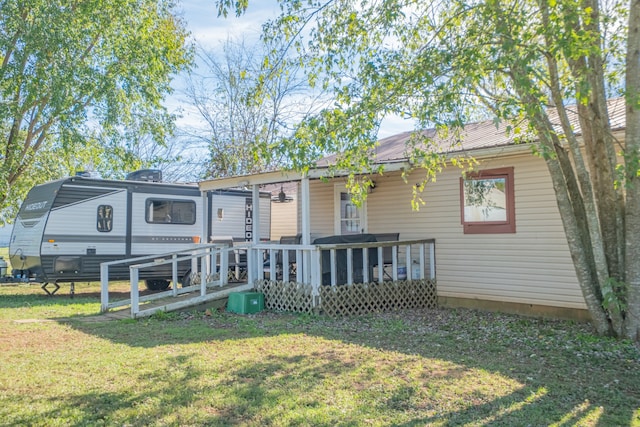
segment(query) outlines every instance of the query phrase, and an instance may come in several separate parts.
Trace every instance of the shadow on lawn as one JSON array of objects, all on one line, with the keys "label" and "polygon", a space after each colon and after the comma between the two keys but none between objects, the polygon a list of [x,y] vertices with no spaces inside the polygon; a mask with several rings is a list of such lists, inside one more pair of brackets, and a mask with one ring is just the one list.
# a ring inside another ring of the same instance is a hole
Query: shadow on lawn
[{"label": "shadow on lawn", "polygon": [[[50,398],[45,406],[50,409],[47,413],[36,412],[20,415],[6,414],[6,419],[10,424],[0,423],[0,425],[45,425],[62,423],[72,426],[101,425],[128,425],[132,426],[165,425],[202,425],[189,419],[188,409],[195,399],[203,399],[206,392],[197,385],[205,373],[194,366],[186,355],[167,358],[158,362],[158,368],[151,373],[135,373],[128,376],[127,381],[134,385],[125,392],[117,392],[97,391],[79,394],[67,394]],[[164,423],[160,420],[167,417],[174,417],[182,408],[187,409],[183,423],[170,422]],[[96,389],[101,389],[103,385],[96,384]],[[106,384],[109,388],[113,388],[111,384]]]},{"label": "shadow on lawn", "polygon": [[[100,304],[101,295],[99,289],[97,291],[95,286],[90,288],[76,285],[75,291],[72,296],[69,283],[60,284],[60,288],[54,295],[49,295],[43,290],[41,290],[41,284],[32,284],[1,285],[2,292],[0,295],[0,309],[4,308],[9,309],[14,308],[44,306],[65,306],[78,304],[91,303]],[[130,298],[130,293],[127,291],[110,291],[109,295],[110,301],[115,301]],[[149,294],[152,292],[145,289],[140,291],[140,296]],[[52,285],[49,285],[49,291],[53,290]]]},{"label": "shadow on lawn", "polygon": [[[240,340],[263,339],[285,335],[309,336],[412,357],[420,357],[425,366],[443,360],[456,366],[438,376],[455,398],[458,377],[486,371],[516,381],[520,386],[507,394],[488,401],[480,384],[472,391],[460,390],[466,402],[464,410],[442,410],[456,405],[437,404],[437,409],[419,406],[424,403],[416,396],[432,385],[427,377],[419,385],[401,378],[386,400],[374,402],[380,412],[409,411],[417,414],[410,422],[392,424],[405,426],[434,424],[447,426],[468,423],[495,425],[571,425],[582,422],[588,417],[599,426],[640,424],[637,411],[640,406],[640,355],[631,344],[591,337],[588,326],[556,321],[548,321],[464,310],[424,310],[417,316],[404,318],[402,313],[346,319],[336,319],[267,313],[247,317],[218,312],[208,318],[200,312],[188,317],[178,315],[165,319],[144,319],[139,321],[89,323],[69,321],[74,328],[121,344],[149,348],[167,345]],[[223,425],[264,422],[270,424],[271,405],[281,406],[282,399],[292,399],[278,390],[298,395],[292,406],[314,408],[323,402],[307,401],[305,396],[322,394],[307,393],[305,387],[320,387],[334,375],[357,375],[356,380],[366,382],[355,363],[331,356],[328,350],[311,357],[279,357],[267,352],[262,360],[247,362],[231,362],[226,366],[224,390],[232,395],[233,405],[215,409],[222,412],[204,422]],[[319,425],[358,425],[363,421],[356,416],[373,403],[365,401],[350,413],[331,414],[333,407],[323,408],[325,416],[333,417],[331,422],[292,420],[292,424]]]},{"label": "shadow on lawn", "polygon": [[[282,416],[293,417],[288,425],[360,425],[365,421],[362,416],[372,405],[379,414],[411,413],[411,420],[387,424],[406,426],[434,424],[448,426],[464,424],[503,425],[570,425],[581,423],[591,414],[590,425],[640,425],[637,412],[640,407],[640,358],[631,345],[589,336],[589,327],[563,322],[544,321],[467,310],[423,310],[417,314],[409,312],[340,319],[263,312],[253,317],[214,312],[210,317],[198,312],[130,321],[85,322],[74,317],[60,322],[79,331],[132,347],[153,349],[173,345],[197,343],[251,342],[251,338],[267,339],[290,335],[321,338],[331,343],[352,345],[364,352],[374,350],[387,355],[401,354],[408,363],[418,358],[427,371],[430,365],[446,361],[455,367],[439,373],[437,381],[448,395],[466,402],[448,405],[434,394],[434,402],[424,398],[424,392],[431,392],[433,376],[416,381],[399,376],[376,402],[364,400],[348,409],[317,400],[324,392],[308,393],[310,389],[324,386],[335,376],[351,378],[362,387],[354,392],[366,394],[367,379],[355,361],[330,355],[331,348],[308,357],[294,354],[283,356],[266,351],[263,357],[242,361],[231,357],[216,373],[222,377],[214,379],[188,356],[153,355],[155,365],[144,373],[131,375],[131,391],[126,393],[95,392],[51,398],[49,414],[19,415],[20,419],[11,419],[14,425],[46,424],[42,418],[77,420],[69,425],[116,424],[149,425],[165,419],[165,424],[214,425],[244,425],[277,424]],[[95,288],[90,292],[78,292],[73,300],[67,293],[53,296],[31,294],[1,295],[0,308],[75,304],[100,302]],[[504,395],[489,397],[483,393],[483,383],[470,380],[475,390],[456,390],[459,377],[485,371],[516,382],[519,387],[509,389]],[[188,418],[189,408],[193,403],[208,407],[198,411],[197,419]],[[337,385],[347,389],[358,384]],[[615,350],[626,345],[626,351]]]},{"label": "shadow on lawn", "polygon": [[[356,368],[352,363],[318,357],[311,363],[302,356],[270,356],[253,363],[230,361],[220,369],[224,372],[215,380],[188,356],[169,357],[158,362],[157,369],[150,373],[132,374],[130,383],[142,385],[125,392],[96,391],[48,398],[48,412],[21,412],[21,416],[7,413],[5,420],[13,425],[45,425],[54,420],[73,426],[88,425],[203,425],[211,426],[262,425],[356,426],[371,423],[362,414],[384,415],[387,420],[377,420],[380,425],[413,426],[434,424],[448,426],[470,423],[486,425],[546,425],[549,420],[539,419],[543,408],[557,409],[558,403],[534,387],[526,387],[487,403],[473,406],[466,410],[436,413],[429,416],[417,416],[404,423],[389,421],[393,414],[406,411],[418,412],[410,404],[417,391],[399,387],[386,398],[373,402],[367,399],[354,400],[346,411],[344,406],[330,403],[340,397],[327,395],[314,389],[324,387],[325,382],[333,383],[335,374]],[[337,391],[350,393],[353,384],[341,383],[336,386]],[[420,412],[433,413],[429,408],[420,408]],[[441,372],[440,379],[446,378],[449,372]],[[569,425],[573,419],[569,418],[561,425]],[[296,375],[282,375],[288,372]]]},{"label": "shadow on lawn", "polygon": [[[249,362],[231,358],[220,367],[220,374],[215,379],[191,356],[166,357],[158,362],[155,371],[131,375],[130,382],[135,385],[127,392],[94,392],[61,396],[47,402],[48,412],[10,416],[6,420],[17,425],[47,425],[46,420],[63,420],[70,425],[202,425],[212,426],[259,425],[357,426],[372,422],[362,414],[387,417],[373,424],[407,427],[428,425],[451,426],[464,424],[517,426],[522,425],[540,426],[555,423],[560,426],[576,425],[585,414],[598,409],[602,402],[584,402],[584,396],[565,396],[561,399],[539,386],[525,386],[501,397],[471,405],[461,410],[443,410],[447,403],[433,408],[413,406],[418,389],[401,386],[389,393],[386,398],[373,401],[366,398],[354,401],[347,407],[332,403],[339,395],[328,395],[317,390],[329,383],[334,385],[334,391],[349,393],[367,391],[349,389],[367,383],[367,378],[354,379],[354,384],[342,382],[336,385],[333,377],[338,373],[357,369],[352,363],[329,358],[317,357],[312,361],[300,356],[270,355],[261,360]],[[605,415],[616,408],[605,405],[598,425],[631,425],[632,416],[630,412],[620,414],[613,420]],[[444,382],[442,389],[455,388],[456,372],[442,371],[437,379]],[[409,421],[393,422],[394,415],[407,411],[415,414]],[[560,419],[546,416],[557,413],[560,408],[566,415]],[[628,423],[621,424],[620,419],[627,419]]]}]

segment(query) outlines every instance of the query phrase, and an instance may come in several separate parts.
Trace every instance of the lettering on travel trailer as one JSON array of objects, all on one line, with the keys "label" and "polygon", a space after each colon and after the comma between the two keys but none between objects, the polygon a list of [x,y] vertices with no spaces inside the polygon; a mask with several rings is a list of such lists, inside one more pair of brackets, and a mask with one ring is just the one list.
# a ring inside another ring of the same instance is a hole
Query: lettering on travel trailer
[{"label": "lettering on travel trailer", "polygon": [[[158,254],[192,247],[194,236],[200,236],[205,229],[208,236],[223,235],[233,236],[234,240],[246,240],[245,205],[252,192],[241,190],[214,191],[207,193],[208,215],[206,228],[203,228],[203,196],[196,185],[126,180],[121,181],[75,176],[38,185],[31,189],[21,207],[14,224],[9,250],[14,279],[53,283],[100,280],[100,263],[134,257]],[[166,289],[171,276],[170,265],[145,272],[146,286],[153,290]],[[270,227],[270,194],[260,193],[261,222],[261,239],[268,240]],[[110,280],[128,280],[129,268],[125,265],[110,271]],[[186,276],[191,264],[186,262],[178,267],[180,277]]]}]

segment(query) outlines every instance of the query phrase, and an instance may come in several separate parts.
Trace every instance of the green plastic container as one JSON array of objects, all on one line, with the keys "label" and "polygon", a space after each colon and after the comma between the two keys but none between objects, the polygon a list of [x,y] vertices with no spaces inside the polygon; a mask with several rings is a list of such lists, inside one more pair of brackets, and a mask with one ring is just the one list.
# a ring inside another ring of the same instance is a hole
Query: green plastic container
[{"label": "green plastic container", "polygon": [[240,314],[253,314],[264,310],[264,296],[262,293],[254,292],[235,292],[229,294],[227,305],[227,311]]}]

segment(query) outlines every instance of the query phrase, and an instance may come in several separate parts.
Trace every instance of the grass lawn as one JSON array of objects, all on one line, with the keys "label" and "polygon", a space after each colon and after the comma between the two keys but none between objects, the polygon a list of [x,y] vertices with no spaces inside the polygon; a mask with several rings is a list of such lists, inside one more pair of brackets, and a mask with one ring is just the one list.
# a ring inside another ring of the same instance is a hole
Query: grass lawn
[{"label": "grass lawn", "polygon": [[157,315],[149,319],[101,321],[92,316],[99,311],[98,285],[77,284],[75,299],[64,293],[49,298],[35,285],[0,286],[0,426],[30,425],[40,426],[201,426],[422,426],[485,425],[524,426],[607,426],[640,425],[640,353],[633,344],[593,336],[588,325],[462,310],[423,310],[340,319],[263,312],[252,316],[200,311]]}]

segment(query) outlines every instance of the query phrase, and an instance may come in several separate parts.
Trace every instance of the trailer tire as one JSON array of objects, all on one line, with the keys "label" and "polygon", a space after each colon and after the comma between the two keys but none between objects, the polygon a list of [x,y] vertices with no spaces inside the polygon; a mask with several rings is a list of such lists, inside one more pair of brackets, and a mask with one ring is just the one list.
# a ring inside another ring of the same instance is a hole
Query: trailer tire
[{"label": "trailer tire", "polygon": [[170,281],[163,279],[149,279],[145,281],[146,284],[146,288],[151,291],[163,291],[169,288]]}]

